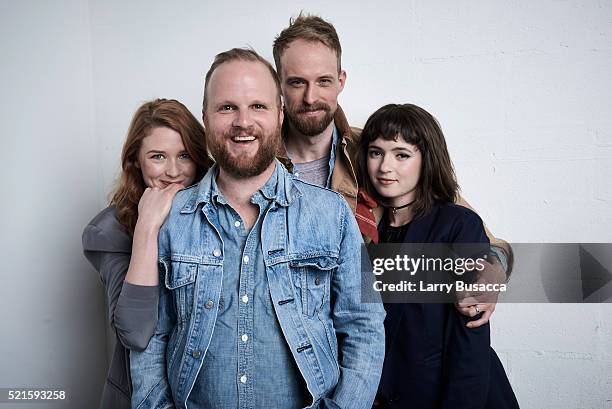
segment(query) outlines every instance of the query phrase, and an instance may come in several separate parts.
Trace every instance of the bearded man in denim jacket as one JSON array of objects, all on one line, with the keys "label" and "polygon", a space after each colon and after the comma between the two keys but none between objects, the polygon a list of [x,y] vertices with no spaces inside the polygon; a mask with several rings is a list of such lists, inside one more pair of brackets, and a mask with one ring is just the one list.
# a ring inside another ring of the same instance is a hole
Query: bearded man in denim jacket
[{"label": "bearded man in denim jacket", "polygon": [[353,213],[341,195],[294,178],[274,156],[279,147],[283,112],[280,100],[280,85],[271,65],[252,50],[233,49],[217,56],[206,76],[203,109],[209,148],[217,163],[198,184],[177,194],[169,216],[159,235],[160,273],[160,310],[156,333],[145,351],[132,353],[133,406],[144,408],[178,407],[183,408],[370,408],[376,392],[384,356],[384,310],[381,303],[361,303],[360,245],[362,241]]}]

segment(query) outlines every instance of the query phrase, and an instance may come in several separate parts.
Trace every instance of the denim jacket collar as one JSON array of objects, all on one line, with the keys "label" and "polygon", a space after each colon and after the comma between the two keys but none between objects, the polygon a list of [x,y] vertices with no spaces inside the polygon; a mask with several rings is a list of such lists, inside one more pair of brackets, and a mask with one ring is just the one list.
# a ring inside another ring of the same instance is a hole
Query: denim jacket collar
[{"label": "denim jacket collar", "polygon": [[[274,200],[279,206],[288,207],[294,200],[302,195],[302,193],[293,181],[294,177],[290,174],[278,159],[274,159],[275,165],[275,169],[269,181],[259,190],[266,199]],[[181,213],[191,213],[195,211],[201,203],[207,204],[220,194],[216,186],[216,178],[218,171],[218,165],[214,164],[208,171],[198,185],[194,186],[192,189],[191,195],[181,210]],[[272,178],[277,178],[277,183],[269,183]]]}]

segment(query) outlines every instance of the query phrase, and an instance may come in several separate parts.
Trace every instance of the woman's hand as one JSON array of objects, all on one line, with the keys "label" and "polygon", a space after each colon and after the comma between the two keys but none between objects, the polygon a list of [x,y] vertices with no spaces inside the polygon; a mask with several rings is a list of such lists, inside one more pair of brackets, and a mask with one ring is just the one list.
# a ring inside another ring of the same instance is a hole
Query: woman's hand
[{"label": "woman's hand", "polygon": [[153,187],[146,188],[138,204],[138,219],[137,223],[146,228],[159,229],[165,220],[170,210],[174,198],[177,192],[184,187],[180,184],[174,183],[163,188]]},{"label": "woman's hand", "polygon": [[149,286],[158,285],[159,280],[157,267],[158,257],[158,237],[159,231],[170,211],[173,199],[178,191],[184,187],[180,184],[171,184],[162,189],[155,187],[146,189],[139,202],[138,209],[139,214],[133,236],[132,255],[125,280],[131,284]]}]

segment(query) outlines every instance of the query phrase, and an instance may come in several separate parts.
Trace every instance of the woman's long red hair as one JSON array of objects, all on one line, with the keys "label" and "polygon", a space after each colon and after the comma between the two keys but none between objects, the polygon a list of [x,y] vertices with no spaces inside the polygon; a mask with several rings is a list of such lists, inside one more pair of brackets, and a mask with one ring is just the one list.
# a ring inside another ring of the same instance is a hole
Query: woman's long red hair
[{"label": "woman's long red hair", "polygon": [[141,170],[137,165],[138,154],[143,140],[156,127],[167,127],[179,133],[186,150],[196,165],[196,180],[200,179],[213,163],[207,152],[205,135],[203,127],[183,104],[176,100],[170,99],[156,99],[156,100],[144,103],[136,112],[131,122],[123,148],[121,158],[122,172],[116,189],[110,203],[116,206],[118,220],[126,228],[130,234],[133,234],[138,216],[138,203],[146,187],[142,175]]}]

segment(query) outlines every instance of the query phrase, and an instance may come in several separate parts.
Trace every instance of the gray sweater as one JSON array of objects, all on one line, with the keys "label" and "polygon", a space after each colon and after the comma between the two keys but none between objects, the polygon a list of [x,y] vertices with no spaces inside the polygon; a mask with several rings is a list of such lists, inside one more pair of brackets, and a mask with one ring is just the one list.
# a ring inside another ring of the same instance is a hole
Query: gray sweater
[{"label": "gray sweater", "polygon": [[118,339],[104,389],[100,406],[101,409],[130,408],[131,384],[129,369],[129,349],[144,350],[154,332],[157,322],[159,291],[158,286],[140,286],[127,283],[124,279],[129,265],[132,247],[132,238],[117,220],[114,205],[102,210],[85,228],[82,237],[83,248],[85,256],[99,273],[106,292],[108,315],[111,325]]}]

